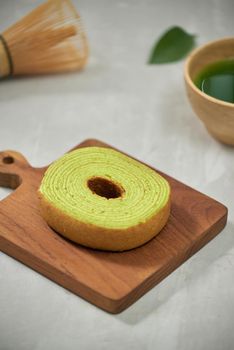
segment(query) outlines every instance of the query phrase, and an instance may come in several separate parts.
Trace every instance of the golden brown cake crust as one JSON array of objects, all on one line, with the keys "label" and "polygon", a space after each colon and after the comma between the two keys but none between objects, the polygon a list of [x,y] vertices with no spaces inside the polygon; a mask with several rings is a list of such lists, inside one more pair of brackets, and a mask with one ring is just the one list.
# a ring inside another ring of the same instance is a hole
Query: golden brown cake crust
[{"label": "golden brown cake crust", "polygon": [[165,206],[148,220],[146,222],[124,229],[116,229],[99,227],[92,224],[80,222],[76,219],[74,219],[57,208],[44,198],[43,194],[39,192],[39,205],[42,217],[44,218],[47,223],[63,236],[84,246],[96,249],[115,251],[123,251],[138,247],[150,240],[160,232],[167,222],[170,212],[170,205],[171,203],[170,196]]}]

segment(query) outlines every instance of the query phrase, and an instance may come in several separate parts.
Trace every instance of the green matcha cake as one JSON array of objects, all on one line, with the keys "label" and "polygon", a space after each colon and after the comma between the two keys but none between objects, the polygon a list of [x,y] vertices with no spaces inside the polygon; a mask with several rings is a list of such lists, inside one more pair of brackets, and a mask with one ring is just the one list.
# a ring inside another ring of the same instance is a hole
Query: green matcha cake
[{"label": "green matcha cake", "polygon": [[83,147],[66,154],[49,166],[43,177],[39,190],[39,199],[41,214],[50,227],[68,239],[88,247],[105,250],[122,251],[137,247],[145,243],[157,235],[167,222],[170,210],[170,188],[168,183],[163,177],[147,166],[113,149],[101,147]]}]

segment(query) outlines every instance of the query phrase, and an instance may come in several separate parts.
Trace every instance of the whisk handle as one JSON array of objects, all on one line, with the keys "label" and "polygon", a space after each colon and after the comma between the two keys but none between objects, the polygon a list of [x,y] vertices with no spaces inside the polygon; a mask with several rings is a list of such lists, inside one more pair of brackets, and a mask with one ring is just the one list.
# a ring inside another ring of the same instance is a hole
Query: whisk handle
[{"label": "whisk handle", "polygon": [[12,62],[9,49],[5,40],[1,34],[0,37],[0,78],[2,78],[11,74],[12,74]]}]

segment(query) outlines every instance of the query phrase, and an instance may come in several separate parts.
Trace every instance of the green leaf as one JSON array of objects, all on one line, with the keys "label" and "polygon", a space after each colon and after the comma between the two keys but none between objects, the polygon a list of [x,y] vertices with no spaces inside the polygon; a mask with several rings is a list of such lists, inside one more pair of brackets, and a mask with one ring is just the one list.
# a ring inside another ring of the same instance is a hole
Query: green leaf
[{"label": "green leaf", "polygon": [[157,64],[168,63],[180,60],[188,54],[195,45],[195,36],[188,33],[180,27],[174,26],[164,33],[156,43],[152,50],[148,63],[151,64]]}]

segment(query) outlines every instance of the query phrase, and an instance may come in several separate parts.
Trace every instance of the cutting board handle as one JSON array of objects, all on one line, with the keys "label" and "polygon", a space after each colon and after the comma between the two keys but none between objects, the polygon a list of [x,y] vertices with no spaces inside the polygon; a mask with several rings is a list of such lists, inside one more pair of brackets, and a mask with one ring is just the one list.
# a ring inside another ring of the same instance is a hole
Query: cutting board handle
[{"label": "cutting board handle", "polygon": [[0,152],[0,186],[15,189],[21,184],[25,177],[29,168],[31,168],[30,164],[28,162],[23,155],[18,152],[10,150],[6,150],[8,151],[4,151]]}]

